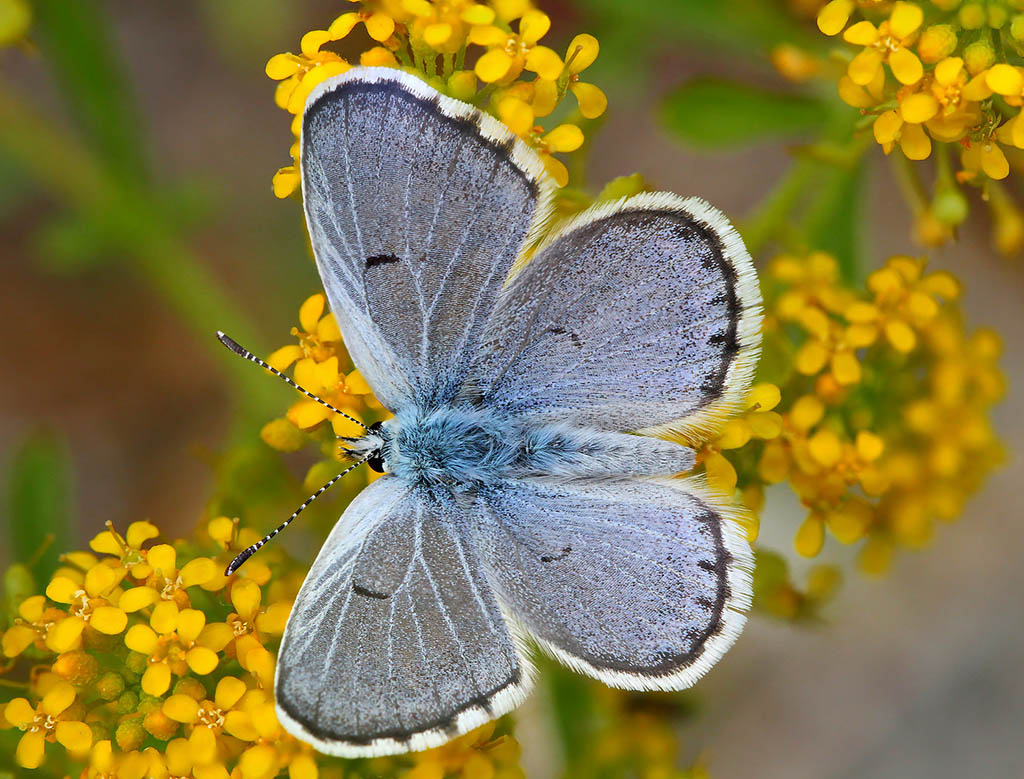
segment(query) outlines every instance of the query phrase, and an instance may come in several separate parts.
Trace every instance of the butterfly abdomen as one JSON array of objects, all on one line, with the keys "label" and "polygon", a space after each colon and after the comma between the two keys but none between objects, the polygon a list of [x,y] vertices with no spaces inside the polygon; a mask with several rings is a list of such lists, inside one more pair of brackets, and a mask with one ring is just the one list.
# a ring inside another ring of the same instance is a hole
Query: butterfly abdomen
[{"label": "butterfly abdomen", "polygon": [[649,437],[579,428],[564,424],[531,422],[476,408],[442,408],[427,413],[401,414],[386,425],[390,439],[386,456],[387,468],[397,477],[422,485],[445,485],[457,491],[515,478],[580,479],[614,476],[667,475],[689,470],[694,465],[694,452],[678,444]]}]

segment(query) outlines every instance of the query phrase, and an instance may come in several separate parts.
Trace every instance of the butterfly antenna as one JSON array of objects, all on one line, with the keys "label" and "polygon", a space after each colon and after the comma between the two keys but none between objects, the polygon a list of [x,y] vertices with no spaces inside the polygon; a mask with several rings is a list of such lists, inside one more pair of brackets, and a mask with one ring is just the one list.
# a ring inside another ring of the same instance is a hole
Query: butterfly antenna
[{"label": "butterfly antenna", "polygon": [[307,507],[316,499],[340,479],[359,465],[367,461],[371,455],[367,455],[332,478],[315,492],[305,501],[300,506],[292,515],[279,526],[256,543],[246,548],[234,558],[225,570],[225,576],[230,576],[236,571],[258,550],[266,544],[283,530]]},{"label": "butterfly antenna", "polygon": [[282,379],[295,389],[334,412],[357,424],[365,430],[369,431],[368,427],[358,420],[333,406],[296,383],[290,378],[247,350],[221,331],[217,331],[217,337],[223,345],[236,354],[259,365]]}]

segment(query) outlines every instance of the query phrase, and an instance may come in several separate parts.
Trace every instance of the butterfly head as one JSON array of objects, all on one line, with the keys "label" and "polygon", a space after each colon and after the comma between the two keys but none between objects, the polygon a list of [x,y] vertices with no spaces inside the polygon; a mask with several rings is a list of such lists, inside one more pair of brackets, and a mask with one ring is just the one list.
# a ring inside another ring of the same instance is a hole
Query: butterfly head
[{"label": "butterfly head", "polygon": [[385,422],[377,422],[369,426],[366,435],[358,438],[340,438],[343,443],[342,453],[348,458],[355,460],[364,460],[371,469],[379,473],[389,472],[388,455],[391,436]]}]

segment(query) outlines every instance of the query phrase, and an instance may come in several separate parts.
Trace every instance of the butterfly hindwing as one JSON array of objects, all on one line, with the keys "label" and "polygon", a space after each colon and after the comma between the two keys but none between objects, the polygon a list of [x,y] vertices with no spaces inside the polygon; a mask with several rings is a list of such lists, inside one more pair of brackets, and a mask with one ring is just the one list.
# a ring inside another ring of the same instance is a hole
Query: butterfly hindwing
[{"label": "butterfly hindwing", "polygon": [[310,235],[324,287],[352,357],[382,403],[393,410],[407,404],[434,405],[450,400],[462,385],[498,293],[527,239],[546,219],[552,186],[538,158],[502,124],[468,105],[441,95],[414,76],[390,68],[355,68],[318,86],[307,102],[302,124],[301,157],[304,203]]},{"label": "butterfly hindwing", "polygon": [[690,480],[623,480],[560,483],[517,481],[486,488],[478,493],[471,537],[504,610],[544,648],[568,666],[619,688],[675,690],[690,686],[729,648],[742,628],[751,597],[752,554],[731,511]]},{"label": "butterfly hindwing", "polygon": [[385,476],[369,486],[351,503],[325,543],[300,590],[282,642],[275,685],[279,716],[290,731],[327,753],[351,757],[387,754],[436,746],[513,708],[526,696],[531,668],[521,659],[472,547],[461,538],[465,531],[463,514],[448,491],[434,492]]},{"label": "butterfly hindwing", "polygon": [[505,288],[489,323],[485,347],[475,371],[474,384],[482,388],[484,403],[508,414],[544,421],[560,421],[602,430],[676,432],[695,442],[739,403],[748,387],[760,344],[760,297],[751,261],[739,237],[721,213],[695,198],[686,199],[667,193],[647,193],[587,210],[552,235]]}]

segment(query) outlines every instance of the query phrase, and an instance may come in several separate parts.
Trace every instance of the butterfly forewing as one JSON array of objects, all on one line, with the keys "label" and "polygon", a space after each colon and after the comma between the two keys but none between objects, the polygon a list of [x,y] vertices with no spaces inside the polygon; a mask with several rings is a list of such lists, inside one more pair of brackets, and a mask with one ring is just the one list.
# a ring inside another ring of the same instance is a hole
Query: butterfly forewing
[{"label": "butterfly forewing", "polygon": [[352,757],[393,753],[435,746],[512,708],[527,694],[529,669],[520,658],[472,546],[465,542],[465,517],[448,492],[432,493],[385,475],[354,499],[326,542],[302,586],[291,614],[279,654],[276,687],[279,715],[288,728],[324,752]]},{"label": "butterfly forewing", "polygon": [[506,128],[467,105],[442,96],[413,76],[388,68],[358,68],[321,86],[311,97],[304,112],[301,153],[304,202],[312,244],[327,295],[355,363],[385,405],[393,410],[408,404],[435,405],[452,399],[463,383],[496,297],[529,234],[546,216],[551,186],[538,160]]}]

